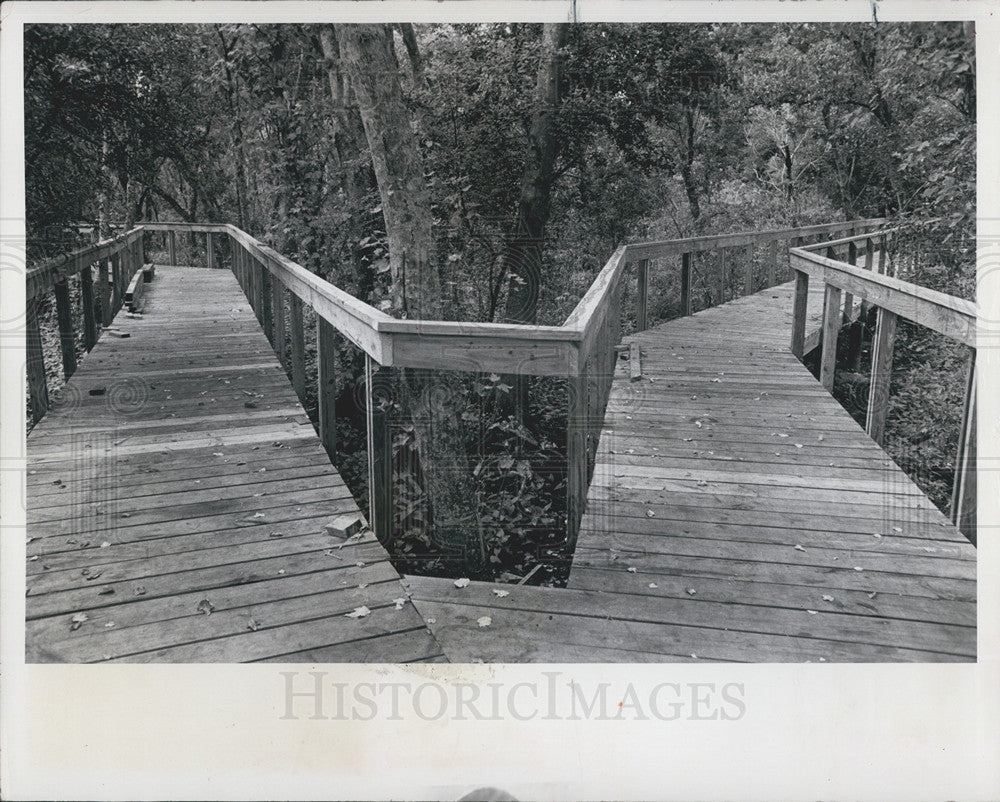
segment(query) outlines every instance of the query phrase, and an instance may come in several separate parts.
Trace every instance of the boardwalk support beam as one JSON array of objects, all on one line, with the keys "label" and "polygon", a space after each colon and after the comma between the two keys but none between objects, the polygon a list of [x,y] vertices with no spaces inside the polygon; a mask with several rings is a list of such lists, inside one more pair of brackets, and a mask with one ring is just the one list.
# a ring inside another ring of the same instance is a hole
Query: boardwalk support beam
[{"label": "boardwalk support beam", "polygon": [[[336,459],[336,411],[335,407],[337,399],[336,370],[336,331],[323,317],[317,317],[317,372],[318,394],[317,403],[320,439],[331,461]],[[280,283],[275,280],[275,286],[280,288]],[[282,340],[285,338],[282,325]]]},{"label": "boardwalk support beam", "polygon": [[822,343],[821,348],[820,380],[824,388],[831,392],[833,391],[836,366],[838,334],[842,323],[840,309],[842,294],[840,289],[828,284],[825,288],[824,303],[824,310],[821,334]]},{"label": "boardwalk support beam", "polygon": [[68,282],[65,278],[54,284],[54,292],[55,296],[63,366],[65,378],[69,379],[76,370],[77,364],[75,349],[75,336],[72,317],[72,310]]},{"label": "boardwalk support beam", "polygon": [[877,323],[873,344],[872,363],[866,424],[866,432],[880,446],[883,442],[885,423],[887,416],[895,334],[897,318],[896,314],[880,307],[877,311]]},{"label": "boardwalk support beam", "polygon": [[801,360],[804,356],[807,308],[808,302],[809,276],[806,272],[796,271],[796,279],[794,297],[791,342],[790,350],[794,356]]}]

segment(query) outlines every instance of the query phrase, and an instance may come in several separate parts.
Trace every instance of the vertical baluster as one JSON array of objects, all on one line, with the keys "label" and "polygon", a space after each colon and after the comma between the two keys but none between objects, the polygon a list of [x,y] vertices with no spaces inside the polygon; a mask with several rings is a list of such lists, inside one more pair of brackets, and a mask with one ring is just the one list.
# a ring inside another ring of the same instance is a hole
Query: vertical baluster
[{"label": "vertical baluster", "polygon": [[92,349],[97,340],[97,322],[95,310],[95,299],[92,270],[92,264],[85,264],[81,273],[81,297],[85,347],[88,352]]},{"label": "vertical baluster", "polygon": [[777,262],[778,258],[777,247],[777,240],[773,239],[768,244],[768,254],[767,258],[768,272],[768,287],[774,286],[777,282]]},{"label": "vertical baluster", "polygon": [[883,441],[885,422],[887,416],[897,315],[893,312],[879,307],[877,311],[877,321],[873,347],[869,397],[866,419],[866,431],[873,440],[880,445]]},{"label": "vertical baluster", "polygon": [[[853,320],[854,308],[854,301],[853,294],[844,292],[844,301],[843,318],[845,323],[849,323]],[[856,245],[853,241],[848,244],[848,263],[852,266],[856,266],[857,256],[857,250]]]},{"label": "vertical baluster", "polygon": [[274,337],[272,300],[273,302],[272,277],[270,271],[266,263],[260,262],[260,295],[261,323],[265,334],[273,347],[275,342]]},{"label": "vertical baluster", "polygon": [[290,292],[290,325],[291,353],[292,381],[294,389],[300,399],[305,399],[305,357],[302,300],[296,295]]},{"label": "vertical baluster", "polygon": [[754,248],[753,244],[748,244],[744,249],[746,254],[745,263],[745,271],[743,293],[746,297],[753,293],[753,276]]},{"label": "vertical baluster", "polygon": [[821,335],[822,340],[821,349],[820,381],[827,390],[833,392],[836,364],[838,334],[841,324],[841,289],[830,285],[826,285],[824,299],[824,311]]},{"label": "vertical baluster", "polygon": [[37,316],[38,308],[38,298],[28,301],[26,308],[26,366],[27,380],[31,403],[33,423],[37,423],[45,414],[49,406],[49,400],[41,337]]},{"label": "vertical baluster", "polygon": [[168,259],[171,266],[177,265],[176,232],[173,230],[168,231]]},{"label": "vertical baluster", "polygon": [[688,316],[692,314],[692,268],[691,263],[692,255],[690,252],[682,253],[681,280],[681,316]]},{"label": "vertical baluster", "polygon": [[287,343],[285,316],[285,293],[284,288],[280,280],[273,276],[271,277],[272,293],[273,325],[274,336],[273,345],[280,363],[284,366]]},{"label": "vertical baluster", "polygon": [[[365,359],[365,373],[369,498],[369,522],[381,544],[388,545],[392,538],[392,505],[391,482],[392,477],[391,444],[389,425],[389,410],[384,407],[383,393],[376,393],[374,383],[375,372],[380,369],[366,352]],[[292,293],[293,308],[297,297]]]},{"label": "vertical baluster", "polygon": [[809,283],[809,277],[807,273],[795,270],[796,279],[793,308],[793,318],[791,340],[791,353],[801,360],[804,356],[804,349]]},{"label": "vertical baluster", "polygon": [[206,261],[208,269],[214,269],[216,266],[215,261],[214,240],[212,232],[206,232]]},{"label": "vertical baluster", "polygon": [[725,290],[726,286],[727,254],[727,248],[721,248],[717,253],[717,258],[719,267],[718,272],[718,285],[719,297],[718,305],[725,303],[726,297]]},{"label": "vertical baluster", "polygon": [[[317,314],[317,376],[318,394],[317,403],[320,439],[331,461],[336,460],[336,411],[337,391],[336,374],[337,364],[336,341],[336,329],[328,322]],[[284,336],[282,325],[282,341]]]},{"label": "vertical baluster", "polygon": [[587,396],[588,382],[585,364],[580,367],[578,374],[569,378],[568,385],[567,456],[567,546],[572,550],[576,543],[586,498],[588,461],[587,434]]},{"label": "vertical baluster", "polygon": [[649,263],[649,259],[642,259],[637,264],[637,285],[636,330],[641,332],[647,328],[647,305],[648,285]]},{"label": "vertical baluster", "polygon": [[102,323],[105,327],[109,326],[113,319],[113,314],[111,304],[111,290],[109,281],[110,265],[109,260],[105,258],[98,262],[98,287],[101,305]]},{"label": "vertical baluster", "polygon": [[54,290],[63,366],[65,378],[68,380],[76,370],[77,364],[75,349],[75,336],[72,317],[72,309],[67,278],[63,278],[55,283]]}]

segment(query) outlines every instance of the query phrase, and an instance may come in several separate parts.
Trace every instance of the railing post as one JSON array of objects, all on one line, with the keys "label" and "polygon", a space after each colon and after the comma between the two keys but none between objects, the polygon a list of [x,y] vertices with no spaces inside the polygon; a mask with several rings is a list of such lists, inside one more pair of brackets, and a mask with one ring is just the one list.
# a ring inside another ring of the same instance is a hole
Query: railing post
[{"label": "railing post", "polygon": [[112,319],[120,309],[121,298],[120,253],[117,252],[111,255],[111,266],[110,275],[112,296],[111,302]]},{"label": "railing post", "polygon": [[567,549],[572,550],[576,544],[587,495],[588,453],[587,437],[588,429],[587,411],[588,407],[588,378],[585,364],[581,365],[578,374],[569,378],[568,385],[567,454]]},{"label": "railing post", "polygon": [[[327,321],[317,314],[317,383],[318,391],[317,404],[320,439],[331,461],[336,460],[336,408],[337,394],[336,371],[337,366],[336,347],[336,329]],[[275,286],[281,286],[276,281]]]},{"label": "railing post", "polygon": [[75,337],[72,316],[72,310],[68,283],[67,279],[64,278],[54,284],[54,292],[55,296],[63,366],[65,378],[68,380],[75,371],[77,366],[75,347]]},{"label": "railing post", "polygon": [[648,279],[649,269],[649,259],[642,259],[637,264],[637,285],[636,330],[640,332],[646,330],[647,326]]},{"label": "railing post", "polygon": [[682,316],[688,316],[692,314],[692,283],[691,252],[682,253],[681,282],[681,312]]},{"label": "railing post", "polygon": [[825,287],[823,320],[821,334],[822,339],[821,352],[820,379],[823,386],[829,391],[833,390],[836,365],[838,333],[842,324],[840,304],[842,293],[841,289],[828,284]]},{"label": "railing post", "polygon": [[80,274],[81,278],[81,293],[82,313],[84,329],[84,339],[85,349],[89,352],[97,342],[97,322],[95,314],[95,299],[93,283],[92,266],[89,262],[83,268]]},{"label": "railing post", "polygon": [[38,298],[28,302],[26,309],[26,366],[27,380],[31,403],[33,423],[38,423],[46,412],[49,406],[48,392],[41,338],[37,315]]},{"label": "railing post", "polygon": [[300,399],[305,399],[305,357],[303,319],[302,300],[296,295],[290,292],[290,327],[291,351],[292,385]]},{"label": "railing post", "polygon": [[177,264],[176,241],[176,233],[173,229],[168,232],[168,258],[171,266],[175,266]]},{"label": "railing post", "polygon": [[806,272],[795,270],[796,279],[793,306],[793,315],[791,339],[791,353],[801,360],[804,356],[804,349],[809,282],[809,277]]},{"label": "railing post", "polygon": [[[853,294],[844,292],[844,321],[847,325],[853,321],[854,303]],[[855,243],[853,241],[848,244],[848,263],[854,267],[857,259],[857,251]]]},{"label": "railing post", "polygon": [[212,232],[206,232],[206,258],[207,266],[210,270],[215,268],[214,238]]},{"label": "railing post", "polygon": [[977,490],[976,441],[977,433],[976,410],[976,352],[973,350],[968,371],[962,421],[955,467],[955,474],[951,504],[952,522],[975,544],[977,540]]},{"label": "railing post", "polygon": [[388,545],[392,538],[392,502],[391,487],[392,471],[390,434],[388,430],[388,410],[381,408],[385,398],[375,398],[374,376],[377,366],[366,352],[365,359],[365,376],[369,502],[369,523],[382,545]]},{"label": "railing post", "polygon": [[866,432],[879,446],[883,442],[885,423],[887,417],[895,334],[897,319],[896,314],[879,306],[877,313],[877,321],[873,347],[872,366],[866,424]]},{"label": "railing post", "polygon": [[774,286],[777,282],[777,240],[772,239],[769,243],[767,260],[768,266],[768,287]]}]

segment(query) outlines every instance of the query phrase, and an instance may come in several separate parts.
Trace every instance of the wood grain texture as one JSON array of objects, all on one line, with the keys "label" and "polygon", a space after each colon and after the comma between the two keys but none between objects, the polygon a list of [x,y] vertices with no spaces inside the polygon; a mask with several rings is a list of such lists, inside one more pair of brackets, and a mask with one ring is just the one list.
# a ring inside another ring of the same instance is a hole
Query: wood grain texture
[{"label": "wood grain texture", "polygon": [[[641,378],[634,382],[627,360],[619,363],[610,395],[567,589],[475,583],[457,589],[451,580],[403,577],[416,609],[427,621],[450,661],[557,662],[947,662],[976,660],[976,552],[972,545],[850,417],[789,350],[795,283],[789,283],[626,337],[625,345],[643,350]],[[815,345],[823,316],[824,284],[801,294],[801,342]],[[826,315],[832,326],[843,319],[837,304]]]},{"label": "wood grain texture", "polygon": [[[27,654],[28,662],[233,662],[257,660],[413,661],[442,659],[443,653],[410,604],[396,610],[405,593],[384,549],[369,531],[347,544],[325,532],[324,524],[339,513],[359,511],[303,411],[233,275],[229,271],[163,266],[146,290],[143,318],[120,316],[114,323],[128,338],[103,337],[81,363],[60,399],[28,437]],[[345,616],[360,605],[373,611],[364,619]],[[73,615],[87,617],[74,629]]]}]

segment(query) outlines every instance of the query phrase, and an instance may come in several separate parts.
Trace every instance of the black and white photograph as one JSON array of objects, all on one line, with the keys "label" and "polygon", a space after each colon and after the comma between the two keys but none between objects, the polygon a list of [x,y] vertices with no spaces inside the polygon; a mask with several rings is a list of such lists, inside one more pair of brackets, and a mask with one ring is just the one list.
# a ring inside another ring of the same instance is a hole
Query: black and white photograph
[{"label": "black and white photograph", "polygon": [[[329,12],[273,17],[274,3],[245,3],[200,18],[28,13],[18,5],[17,104],[4,103],[24,123],[15,189],[23,198],[23,240],[4,234],[3,286],[24,286],[23,305],[4,304],[5,579],[24,580],[3,657],[26,673],[155,663],[168,671],[266,662],[273,721],[396,719],[399,704],[420,722],[546,718],[735,722],[763,713],[735,664],[785,664],[782,671],[917,667],[941,679],[923,692],[973,698],[984,658],[996,668],[996,644],[985,642],[980,613],[998,578],[978,552],[996,482],[988,471],[993,416],[979,409],[990,329],[980,288],[997,258],[983,210],[981,101],[988,102],[978,21],[992,11],[904,14],[888,4],[858,4],[838,17],[804,13],[580,16],[575,3],[551,15],[477,15],[448,2],[435,14]],[[393,798],[562,799],[569,786],[525,786],[488,772]],[[440,683],[360,693],[366,663]],[[477,664],[563,667],[517,684],[487,683]],[[626,687],[576,684],[595,665],[639,671]],[[344,788],[326,798],[389,798]]]}]

